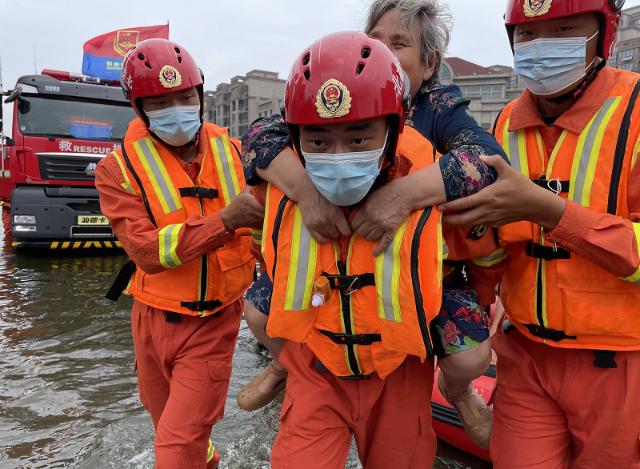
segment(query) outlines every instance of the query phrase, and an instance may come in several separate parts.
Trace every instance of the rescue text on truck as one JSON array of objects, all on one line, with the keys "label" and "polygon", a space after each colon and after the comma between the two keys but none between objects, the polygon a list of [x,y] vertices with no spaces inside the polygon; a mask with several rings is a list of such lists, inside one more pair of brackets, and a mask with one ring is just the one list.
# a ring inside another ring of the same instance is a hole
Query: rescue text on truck
[{"label": "rescue text on truck", "polygon": [[6,103],[13,103],[11,138],[1,138],[2,149],[0,164],[0,198],[3,203],[3,219],[5,231],[5,243],[11,237],[13,247],[42,247],[56,249],[99,248],[111,248],[119,246],[106,218],[101,215],[97,191],[94,184],[95,168],[100,159],[119,147],[129,122],[133,119],[134,114],[118,83],[66,72],[43,70],[42,74],[19,77],[14,90],[7,93]]}]

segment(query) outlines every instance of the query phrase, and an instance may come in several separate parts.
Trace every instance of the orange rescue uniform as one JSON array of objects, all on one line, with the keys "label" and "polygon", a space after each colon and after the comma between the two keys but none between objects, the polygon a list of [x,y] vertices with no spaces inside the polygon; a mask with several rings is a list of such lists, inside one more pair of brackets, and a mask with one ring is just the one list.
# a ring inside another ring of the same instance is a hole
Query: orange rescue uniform
[{"label": "orange rescue uniform", "polygon": [[96,173],[102,212],[109,218],[115,233],[137,268],[127,291],[134,296],[132,323],[140,398],[152,417],[155,429],[156,468],[203,467],[209,459],[208,442],[212,425],[222,418],[231,372],[231,360],[242,314],[242,295],[252,279],[253,261],[249,251],[250,239],[226,230],[219,213],[245,186],[239,158],[238,144],[229,139],[225,130],[205,123],[200,134],[198,159],[189,164],[174,156],[163,144],[149,135],[142,121],[136,119],[131,124],[125,138],[124,153],[112,153],[99,164]]},{"label": "orange rescue uniform", "polygon": [[[494,411],[494,429],[491,452],[496,468],[540,467],[548,468],[640,467],[640,423],[628,415],[640,415],[640,401],[631,398],[640,380],[640,297],[640,177],[636,163],[640,144],[640,109],[636,100],[640,87],[640,75],[605,67],[574,105],[551,125],[543,124],[534,97],[527,91],[503,110],[494,131],[515,169],[568,200],[566,209],[556,228],[548,233],[530,222],[520,222],[500,228],[500,241],[508,247],[509,263],[499,290],[509,319],[517,330],[498,337],[494,346],[498,354],[498,382]],[[615,366],[613,354],[600,351],[616,352],[617,368],[604,369],[593,366]]]},{"label": "orange rescue uniform", "polygon": [[[325,245],[316,244],[304,227],[298,207],[273,186],[267,192],[265,222],[261,245],[267,271],[274,283],[267,333],[288,339],[279,359],[289,372],[279,432],[272,451],[273,469],[300,467],[311,468],[344,467],[352,435],[356,440],[361,459],[368,468],[404,467],[429,467],[433,464],[436,442],[431,426],[430,397],[433,381],[433,364],[428,324],[440,312],[443,246],[439,211],[431,208],[413,213],[400,229],[387,250],[375,259],[372,255],[374,244],[356,236]],[[387,168],[389,177],[405,175],[429,165],[426,155],[433,155],[432,145],[413,128],[406,125],[399,141],[398,154],[392,168]],[[332,286],[329,300],[319,308],[310,304],[314,282],[321,276],[327,276]],[[495,244],[491,244],[483,253],[490,253]],[[464,250],[451,248],[460,255]]]}]

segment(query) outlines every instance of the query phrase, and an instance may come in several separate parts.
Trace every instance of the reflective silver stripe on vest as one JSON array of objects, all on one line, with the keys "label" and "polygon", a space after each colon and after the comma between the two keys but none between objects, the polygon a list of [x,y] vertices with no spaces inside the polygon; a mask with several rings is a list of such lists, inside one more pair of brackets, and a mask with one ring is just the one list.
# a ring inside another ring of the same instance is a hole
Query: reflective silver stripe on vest
[{"label": "reflective silver stripe on vest", "polygon": [[158,198],[163,206],[166,204],[167,212],[165,213],[170,213],[181,208],[180,200],[175,197],[176,193],[170,188],[169,184],[173,184],[171,180],[167,180],[168,174],[159,156],[156,159],[157,151],[152,146],[150,139],[146,138],[133,143],[140,149],[142,155],[138,155],[143,158],[146,167],[151,171],[152,179],[152,184]]},{"label": "reflective silver stripe on vest", "polygon": [[303,223],[299,208],[295,206],[291,245],[291,252],[287,285],[285,296],[285,310],[296,311],[301,311],[309,308],[312,295],[317,258],[317,244]]},{"label": "reflective silver stripe on vest", "polygon": [[399,287],[400,281],[400,251],[407,227],[406,221],[398,230],[393,240],[384,252],[376,258],[376,290],[378,298],[378,309],[379,317],[391,321],[402,322],[402,313],[400,309]]},{"label": "reflective silver stripe on vest", "polygon": [[229,143],[225,142],[226,136],[222,136],[214,139],[213,143],[216,147],[216,152],[219,157],[216,162],[218,164],[223,177],[225,181],[221,181],[223,190],[223,195],[226,206],[237,196],[240,191],[238,184],[234,180],[234,174],[232,174],[236,168],[232,167],[233,155],[228,152],[230,152]]},{"label": "reflective silver stripe on vest", "polygon": [[518,137],[519,131],[514,132],[509,132],[508,136],[509,144],[509,160],[511,165],[514,169],[520,173],[522,173],[521,163],[520,156],[519,139]]},{"label": "reflective silver stripe on vest", "polygon": [[585,199],[585,188],[589,193],[602,142],[602,135],[612,116],[614,111],[613,106],[619,104],[621,98],[611,97],[606,100],[596,115],[582,134],[579,139],[574,160],[579,158],[578,169],[572,168],[572,177],[570,193],[570,199],[581,205],[588,207],[590,202]]}]

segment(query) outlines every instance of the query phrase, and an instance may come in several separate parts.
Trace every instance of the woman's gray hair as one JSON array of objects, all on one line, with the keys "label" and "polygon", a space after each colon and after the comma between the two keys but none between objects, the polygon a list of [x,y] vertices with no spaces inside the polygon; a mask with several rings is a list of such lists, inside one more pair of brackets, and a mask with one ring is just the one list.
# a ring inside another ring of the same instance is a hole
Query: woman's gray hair
[{"label": "woman's gray hair", "polygon": [[369,34],[375,27],[384,14],[393,9],[397,9],[402,22],[410,30],[416,21],[420,29],[420,37],[418,38],[424,63],[429,63],[430,58],[437,52],[437,61],[433,76],[427,83],[431,85],[437,81],[441,61],[446,51],[449,41],[452,24],[452,18],[448,8],[440,4],[439,0],[374,0],[369,9],[365,29],[365,33]]}]

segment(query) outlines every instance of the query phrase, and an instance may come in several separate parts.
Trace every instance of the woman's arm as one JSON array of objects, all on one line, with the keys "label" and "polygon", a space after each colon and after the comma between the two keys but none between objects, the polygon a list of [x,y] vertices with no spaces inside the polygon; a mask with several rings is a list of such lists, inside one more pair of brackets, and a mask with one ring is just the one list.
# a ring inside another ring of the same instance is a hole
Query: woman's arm
[{"label": "woman's arm", "polygon": [[341,209],[327,201],[317,190],[311,181],[300,159],[291,148],[288,129],[281,116],[275,115],[254,122],[242,138],[243,155],[242,160],[248,184],[256,185],[266,181],[278,187],[291,200],[298,203],[305,224],[314,238],[321,243],[338,238],[342,235],[351,235],[351,229]]}]

